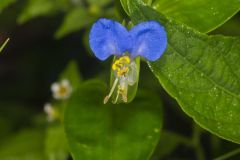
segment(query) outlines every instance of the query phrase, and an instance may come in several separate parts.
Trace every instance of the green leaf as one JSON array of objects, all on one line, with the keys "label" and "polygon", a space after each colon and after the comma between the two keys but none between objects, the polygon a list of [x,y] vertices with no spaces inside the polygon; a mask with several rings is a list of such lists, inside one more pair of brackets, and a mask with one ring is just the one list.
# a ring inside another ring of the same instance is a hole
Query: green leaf
[{"label": "green leaf", "polygon": [[0,54],[2,52],[4,48],[7,44],[9,40],[9,37],[2,45],[0,48]]},{"label": "green leaf", "polygon": [[68,156],[68,152],[67,141],[64,130],[63,126],[59,125],[53,125],[55,126],[50,126],[46,131],[45,148],[45,152],[49,160],[66,160]]},{"label": "green leaf", "polygon": [[182,1],[176,0],[155,0],[153,4],[153,8],[165,15],[173,18],[180,21],[181,22],[202,32],[208,32],[220,26],[228,20],[240,10],[240,1],[238,0],[234,0],[222,1],[219,4],[219,0],[180,0]]},{"label": "green leaf", "polygon": [[[240,1],[238,0],[234,0],[222,1],[219,4],[219,0],[155,0],[152,5],[153,8],[159,12],[165,15],[165,16],[173,18],[189,26],[196,29],[201,32],[205,33],[211,31],[220,26],[228,20],[240,10]],[[126,12],[129,13],[129,4],[127,7],[127,2],[131,0],[121,0],[123,7],[124,7]],[[136,0],[144,4],[143,0]]]},{"label": "green leaf", "polygon": [[10,138],[6,139],[3,143],[1,141],[0,152],[0,159],[3,160],[9,160],[13,159],[22,160],[28,160],[32,159],[37,160],[45,160],[43,149],[43,135],[44,135],[42,131],[37,129],[28,129],[21,131],[21,132],[14,135]]},{"label": "green leaf", "polygon": [[0,12],[10,5],[16,2],[16,0],[1,0],[0,3]]},{"label": "green leaf", "polygon": [[238,123],[240,120],[239,114],[240,110],[240,39],[238,38],[218,36],[208,36],[195,31],[189,28],[167,19],[149,7],[145,7],[139,4],[132,2],[131,4],[132,10],[131,17],[135,24],[142,21],[153,20],[161,22],[166,28],[168,35],[168,48],[160,59],[154,62],[148,62],[149,66],[162,85],[172,97],[176,99],[184,111],[196,121],[200,126],[221,137],[235,142],[240,143],[240,126]]},{"label": "green leaf", "polygon": [[103,83],[96,81],[90,81],[81,85],[81,87],[73,94],[65,111],[65,128],[70,149],[74,160],[78,160],[101,159],[108,160],[112,159],[117,160],[145,160],[149,158],[159,139],[162,125],[162,115],[161,102],[155,94],[151,93],[141,92],[132,103],[128,104],[114,105],[110,103],[105,105],[103,103],[103,99],[106,93],[106,87]]},{"label": "green leaf", "polygon": [[72,60],[73,61],[70,61],[60,76],[60,80],[66,79],[69,80],[69,81],[73,87],[73,90],[77,89],[81,83],[81,77],[80,73],[78,69],[78,65],[77,62]]},{"label": "green leaf", "polygon": [[60,10],[64,10],[67,6],[67,2],[64,2],[67,0],[28,0],[27,3],[27,4],[24,8],[22,12],[19,16],[17,20],[20,24],[24,23],[29,20],[40,16],[46,16],[51,15],[55,13]]},{"label": "green leaf", "polygon": [[218,28],[212,31],[210,34],[217,35],[215,34],[220,34],[230,36],[240,36],[239,23],[239,18],[237,14],[236,16],[235,16],[228,21]]},{"label": "green leaf", "polygon": [[91,24],[96,18],[90,15],[86,9],[82,7],[78,7],[70,11],[65,17],[63,22],[55,34],[56,39],[57,38],[61,38],[69,34],[84,28],[85,27]]}]

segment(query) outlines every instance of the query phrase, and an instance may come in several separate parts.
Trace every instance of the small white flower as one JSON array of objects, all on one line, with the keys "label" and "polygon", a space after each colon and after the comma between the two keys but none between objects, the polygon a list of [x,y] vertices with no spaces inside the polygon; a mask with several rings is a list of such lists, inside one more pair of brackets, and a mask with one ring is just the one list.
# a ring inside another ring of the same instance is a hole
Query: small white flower
[{"label": "small white flower", "polygon": [[53,94],[53,97],[58,100],[61,99],[63,100],[69,98],[71,94],[72,90],[72,88],[69,81],[67,80],[62,80],[61,82],[57,83],[53,83],[51,86],[51,90]]},{"label": "small white flower", "polygon": [[47,115],[47,121],[51,122],[55,120],[56,118],[56,113],[53,107],[50,103],[46,103],[44,106],[44,111]]}]

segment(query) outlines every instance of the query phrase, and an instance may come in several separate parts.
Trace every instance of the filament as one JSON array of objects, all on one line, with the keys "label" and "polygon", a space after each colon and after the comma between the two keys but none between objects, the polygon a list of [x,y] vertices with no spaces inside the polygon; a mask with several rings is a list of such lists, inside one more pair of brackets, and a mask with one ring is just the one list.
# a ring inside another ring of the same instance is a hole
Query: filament
[{"label": "filament", "polygon": [[118,82],[118,78],[116,78],[112,87],[109,94],[104,98],[104,104],[106,104],[113,93],[115,88],[116,88]]}]

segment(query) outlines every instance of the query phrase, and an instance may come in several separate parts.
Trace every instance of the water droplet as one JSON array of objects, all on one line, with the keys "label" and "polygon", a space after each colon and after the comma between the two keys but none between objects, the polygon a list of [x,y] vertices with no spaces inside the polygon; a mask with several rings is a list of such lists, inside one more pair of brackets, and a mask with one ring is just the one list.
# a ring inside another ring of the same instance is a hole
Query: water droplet
[{"label": "water droplet", "polygon": [[237,103],[235,102],[233,102],[233,106],[237,106]]},{"label": "water droplet", "polygon": [[154,131],[155,133],[159,133],[160,131],[158,128],[154,128]]},{"label": "water droplet", "polygon": [[221,128],[221,123],[219,121],[217,124],[217,129],[220,130],[221,130],[222,126]]}]

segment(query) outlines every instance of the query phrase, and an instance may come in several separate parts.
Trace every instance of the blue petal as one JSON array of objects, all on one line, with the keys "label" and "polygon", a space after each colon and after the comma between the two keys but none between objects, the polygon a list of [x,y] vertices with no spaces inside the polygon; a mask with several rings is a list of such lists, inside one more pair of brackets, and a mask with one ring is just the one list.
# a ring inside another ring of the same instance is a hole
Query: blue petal
[{"label": "blue petal", "polygon": [[106,19],[100,19],[96,22],[95,22],[91,29],[90,34],[89,40],[90,46],[95,56],[101,60],[105,60],[106,59],[111,55],[116,55],[120,56],[121,55],[129,49],[130,43],[130,39],[129,34],[126,28],[121,25],[121,24],[115,21]]},{"label": "blue petal", "polygon": [[158,59],[162,55],[165,50],[167,46],[167,35],[165,30],[163,26],[161,26],[158,22],[154,21],[147,21],[149,22],[144,22],[139,24],[133,28],[131,29],[130,34],[132,38],[133,44],[132,43],[133,46],[130,51],[131,53],[131,57],[134,58],[137,56],[141,56],[145,58],[150,61],[154,61]]}]

